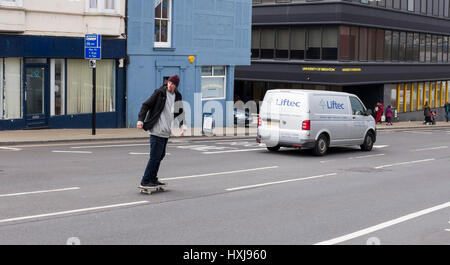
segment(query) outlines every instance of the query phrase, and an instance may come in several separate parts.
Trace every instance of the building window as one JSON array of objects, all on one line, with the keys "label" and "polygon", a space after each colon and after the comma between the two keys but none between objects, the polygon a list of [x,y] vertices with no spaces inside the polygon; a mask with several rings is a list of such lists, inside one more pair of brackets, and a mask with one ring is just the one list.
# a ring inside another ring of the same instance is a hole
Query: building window
[{"label": "building window", "polygon": [[446,63],[448,62],[448,50],[449,38],[448,36],[444,36],[443,39],[443,62]]},{"label": "building window", "polygon": [[23,7],[23,0],[0,0],[0,6],[4,6],[19,7]]},{"label": "building window", "polygon": [[359,49],[358,45],[359,41],[359,28],[357,27],[351,27],[350,32],[350,50],[351,60],[358,60]]},{"label": "building window", "polygon": [[330,26],[329,27],[325,27],[323,28],[322,41],[322,60],[337,60],[338,50],[338,27]]},{"label": "building window", "polygon": [[427,4],[427,14],[432,15],[433,7],[433,0],[426,0]]},{"label": "building window", "polygon": [[393,8],[398,9],[400,9],[400,0],[393,0]]},{"label": "building window", "polygon": [[50,85],[51,94],[50,95],[50,100],[51,104],[50,111],[52,116],[59,115],[65,115],[65,60],[61,59],[52,59],[50,66],[50,76],[51,80]]},{"label": "building window", "polygon": [[321,31],[322,31],[321,27],[311,27],[307,29],[307,36],[308,36],[306,52],[306,58],[309,59],[313,59],[317,60],[321,59]]},{"label": "building window", "polygon": [[[90,69],[86,60],[68,59],[67,62],[67,114],[73,114],[92,113],[92,69]],[[96,112],[111,112],[115,111],[115,105],[116,97],[115,93],[116,89],[115,79],[115,60],[97,60],[96,108]]]},{"label": "building window", "polygon": [[444,15],[445,17],[449,17],[449,1],[444,1]]},{"label": "building window", "polygon": [[437,61],[438,49],[438,39],[436,35],[432,35],[432,50],[431,54],[432,58],[431,57],[432,62],[437,62],[438,60]]},{"label": "building window", "polygon": [[367,41],[367,28],[362,27],[360,28],[359,39],[359,60],[362,61],[367,61],[367,46],[368,48]]},{"label": "building window", "polygon": [[407,42],[406,34],[407,36],[406,32],[400,32],[399,47],[399,61],[405,61],[406,59],[406,40]]},{"label": "building window", "polygon": [[18,119],[22,117],[22,106],[21,71],[22,67],[20,58],[0,58],[0,119]]},{"label": "building window", "polygon": [[393,31],[392,36],[392,61],[398,61],[399,59],[399,51],[400,37],[400,33],[397,31]]},{"label": "building window", "polygon": [[302,60],[304,59],[305,51],[305,29],[301,28],[293,28],[291,31],[291,41],[290,58],[293,59],[297,59]]},{"label": "building window", "polygon": [[380,29],[377,29],[377,35],[376,52],[376,60],[379,61],[383,61],[384,59],[384,45],[385,35],[384,30]]},{"label": "building window", "polygon": [[252,31],[251,50],[251,57],[254,58],[259,58],[260,56],[260,29],[253,29]]},{"label": "building window", "polygon": [[443,36],[437,36],[437,62],[442,62],[443,52],[443,46],[442,48],[443,42]]},{"label": "building window", "polygon": [[383,7],[387,6],[386,5],[386,4],[385,0],[378,0],[380,1],[376,1],[377,5]]},{"label": "building window", "polygon": [[419,62],[426,62],[426,35],[422,33],[420,33],[420,45],[419,58]]},{"label": "building window", "polygon": [[391,61],[392,57],[392,31],[387,30],[385,31],[384,52],[384,60],[387,61]]},{"label": "building window", "polygon": [[275,30],[273,29],[261,29],[261,58],[264,59],[272,59],[274,58],[275,40]]},{"label": "building window", "polygon": [[407,5],[408,3],[407,10],[409,11],[413,11],[415,10],[414,5],[414,0],[408,0],[408,1]]},{"label": "building window", "polygon": [[439,0],[433,0],[433,14],[434,16],[438,16],[439,14]]},{"label": "building window", "polygon": [[420,40],[419,33],[414,33],[413,38],[413,61],[419,62],[419,58]]},{"label": "building window", "polygon": [[406,61],[414,61],[413,49],[414,41],[414,37],[413,33],[407,33],[406,40],[406,55],[405,57]]},{"label": "building window", "polygon": [[225,99],[226,83],[226,66],[202,66],[201,86],[202,94],[202,99],[208,100],[215,99]]},{"label": "building window", "polygon": [[421,13],[422,13],[426,14],[427,12],[427,0],[421,0],[421,5],[420,9]]},{"label": "building window", "polygon": [[289,29],[285,28],[283,28],[277,30],[277,35],[276,48],[275,57],[277,58],[284,59],[288,59],[289,53]]},{"label": "building window", "polygon": [[350,31],[350,27],[346,26],[341,26],[339,35],[340,33],[339,42],[340,40],[339,49],[339,60],[341,60],[346,61],[351,60],[350,49],[351,38]]},{"label": "building window", "polygon": [[432,50],[431,41],[431,36],[430,34],[426,34],[426,57],[425,55],[426,62],[431,62],[431,48]]},{"label": "building window", "polygon": [[171,47],[171,13],[172,0],[154,0],[155,15],[154,42],[154,47],[167,47],[165,48]]},{"label": "building window", "polygon": [[88,12],[109,13],[117,13],[117,15],[120,11],[120,0],[85,0],[86,2],[86,11]]}]

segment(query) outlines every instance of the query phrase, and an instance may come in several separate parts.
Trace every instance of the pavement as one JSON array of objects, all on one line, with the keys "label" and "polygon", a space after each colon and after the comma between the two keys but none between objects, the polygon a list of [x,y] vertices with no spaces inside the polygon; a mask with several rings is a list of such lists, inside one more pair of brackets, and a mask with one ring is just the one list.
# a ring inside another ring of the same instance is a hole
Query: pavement
[{"label": "pavement", "polygon": [[[115,128],[113,129],[96,129],[96,135],[92,135],[92,129],[57,129],[25,130],[0,131],[0,146],[5,146],[31,144],[64,143],[67,142],[91,142],[114,141],[148,140],[148,132],[134,128]],[[203,135],[201,128],[192,128],[187,131],[185,136],[181,137],[177,129],[173,131],[173,135],[169,142],[216,139],[216,140],[229,139],[247,139],[256,137],[256,128],[252,127],[248,128],[227,128],[224,130],[215,129],[214,135],[210,136]],[[439,122],[435,125],[425,125],[421,122],[397,122],[390,126],[382,124],[377,125],[377,130],[414,130],[450,128],[450,123],[443,122]],[[221,132],[226,130],[226,133]]]}]

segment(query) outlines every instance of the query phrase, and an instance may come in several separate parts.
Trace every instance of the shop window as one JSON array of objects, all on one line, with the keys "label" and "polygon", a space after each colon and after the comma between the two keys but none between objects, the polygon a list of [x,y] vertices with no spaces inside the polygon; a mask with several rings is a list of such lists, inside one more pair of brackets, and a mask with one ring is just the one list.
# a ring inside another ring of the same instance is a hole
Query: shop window
[{"label": "shop window", "polygon": [[338,27],[332,26],[328,26],[330,27],[326,27],[323,29],[322,40],[322,60],[337,60],[338,48],[337,49],[338,43]]},{"label": "shop window", "polygon": [[407,10],[409,11],[413,11],[415,10],[414,5],[414,0],[408,0],[407,3],[408,7],[407,5]]},{"label": "shop window", "polygon": [[449,17],[449,1],[444,1],[444,15],[445,17]]},{"label": "shop window", "polygon": [[[92,70],[85,60],[71,59],[67,59],[67,114],[73,114],[92,113]],[[115,111],[115,103],[116,99],[115,90],[115,60],[97,60],[96,81],[96,112],[110,112]]]},{"label": "shop window", "polygon": [[272,59],[274,58],[275,40],[275,30],[273,29],[261,29],[261,58],[264,59]]},{"label": "shop window", "polygon": [[52,59],[50,67],[51,87],[50,85],[51,91],[51,108],[50,108],[52,116],[57,115],[65,115],[65,61],[62,59]]},{"label": "shop window", "polygon": [[226,66],[203,66],[202,69],[201,85],[202,97],[203,100],[220,99],[225,99],[226,83]]},{"label": "shop window", "polygon": [[418,83],[417,92],[417,101],[416,110],[418,110],[418,111],[423,109],[423,101],[424,87],[424,83]]},{"label": "shop window", "polygon": [[400,0],[393,0],[393,8],[398,9],[400,9]]},{"label": "shop window", "polygon": [[392,8],[393,6],[393,0],[386,0],[386,7],[388,8]]},{"label": "shop window", "polygon": [[433,7],[433,0],[426,0],[427,4],[427,14],[432,15]]},{"label": "shop window", "polygon": [[439,14],[439,0],[433,0],[433,14],[434,16],[438,16]]},{"label": "shop window", "polygon": [[421,4],[420,9],[421,13],[427,14],[425,13],[427,13],[427,0],[421,0]]},{"label": "shop window", "polygon": [[155,17],[154,21],[155,25],[154,30],[154,47],[164,47],[166,48],[171,47],[171,36],[172,18],[171,14],[172,4],[172,0],[154,0],[155,12]]},{"label": "shop window", "polygon": [[306,52],[306,58],[309,59],[313,59],[317,60],[321,59],[321,30],[322,32],[321,27],[311,27],[307,29],[307,36],[308,36]]},{"label": "shop window", "polygon": [[300,60],[304,59],[305,51],[305,29],[301,28],[293,28],[291,31],[291,41],[290,58],[293,59],[300,59]]},{"label": "shop window", "polygon": [[22,106],[21,101],[22,96],[21,81],[21,71],[22,67],[20,58],[0,58],[0,119],[18,119],[22,117]]}]

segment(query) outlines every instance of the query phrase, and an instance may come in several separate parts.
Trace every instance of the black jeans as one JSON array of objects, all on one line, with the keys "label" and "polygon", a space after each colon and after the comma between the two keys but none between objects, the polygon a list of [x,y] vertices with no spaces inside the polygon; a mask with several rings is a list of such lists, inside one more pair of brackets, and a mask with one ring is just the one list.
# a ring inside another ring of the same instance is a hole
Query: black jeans
[{"label": "black jeans", "polygon": [[152,135],[150,137],[150,157],[146,167],[144,175],[141,181],[141,185],[145,185],[151,182],[155,182],[158,180],[157,176],[161,162],[165,156],[166,152],[166,148],[168,140],[169,139]]}]

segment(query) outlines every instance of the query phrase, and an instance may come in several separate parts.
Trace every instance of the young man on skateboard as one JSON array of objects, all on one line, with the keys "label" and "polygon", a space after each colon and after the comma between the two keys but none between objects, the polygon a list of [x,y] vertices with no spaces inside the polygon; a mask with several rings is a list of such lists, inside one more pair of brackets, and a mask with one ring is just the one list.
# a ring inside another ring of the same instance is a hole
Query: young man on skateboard
[{"label": "young man on skateboard", "polygon": [[170,137],[172,124],[176,117],[180,122],[180,126],[182,126],[181,135],[184,135],[185,126],[183,126],[183,109],[179,108],[178,112],[175,112],[175,103],[182,104],[182,96],[177,90],[180,81],[178,75],[173,75],[169,77],[167,85],[163,85],[159,89],[155,90],[152,96],[143,103],[138,116],[137,128],[149,131],[150,137],[150,157],[141,181],[141,186],[148,187],[156,187],[166,184],[159,181],[157,176],[161,162],[165,156],[168,139]]}]

